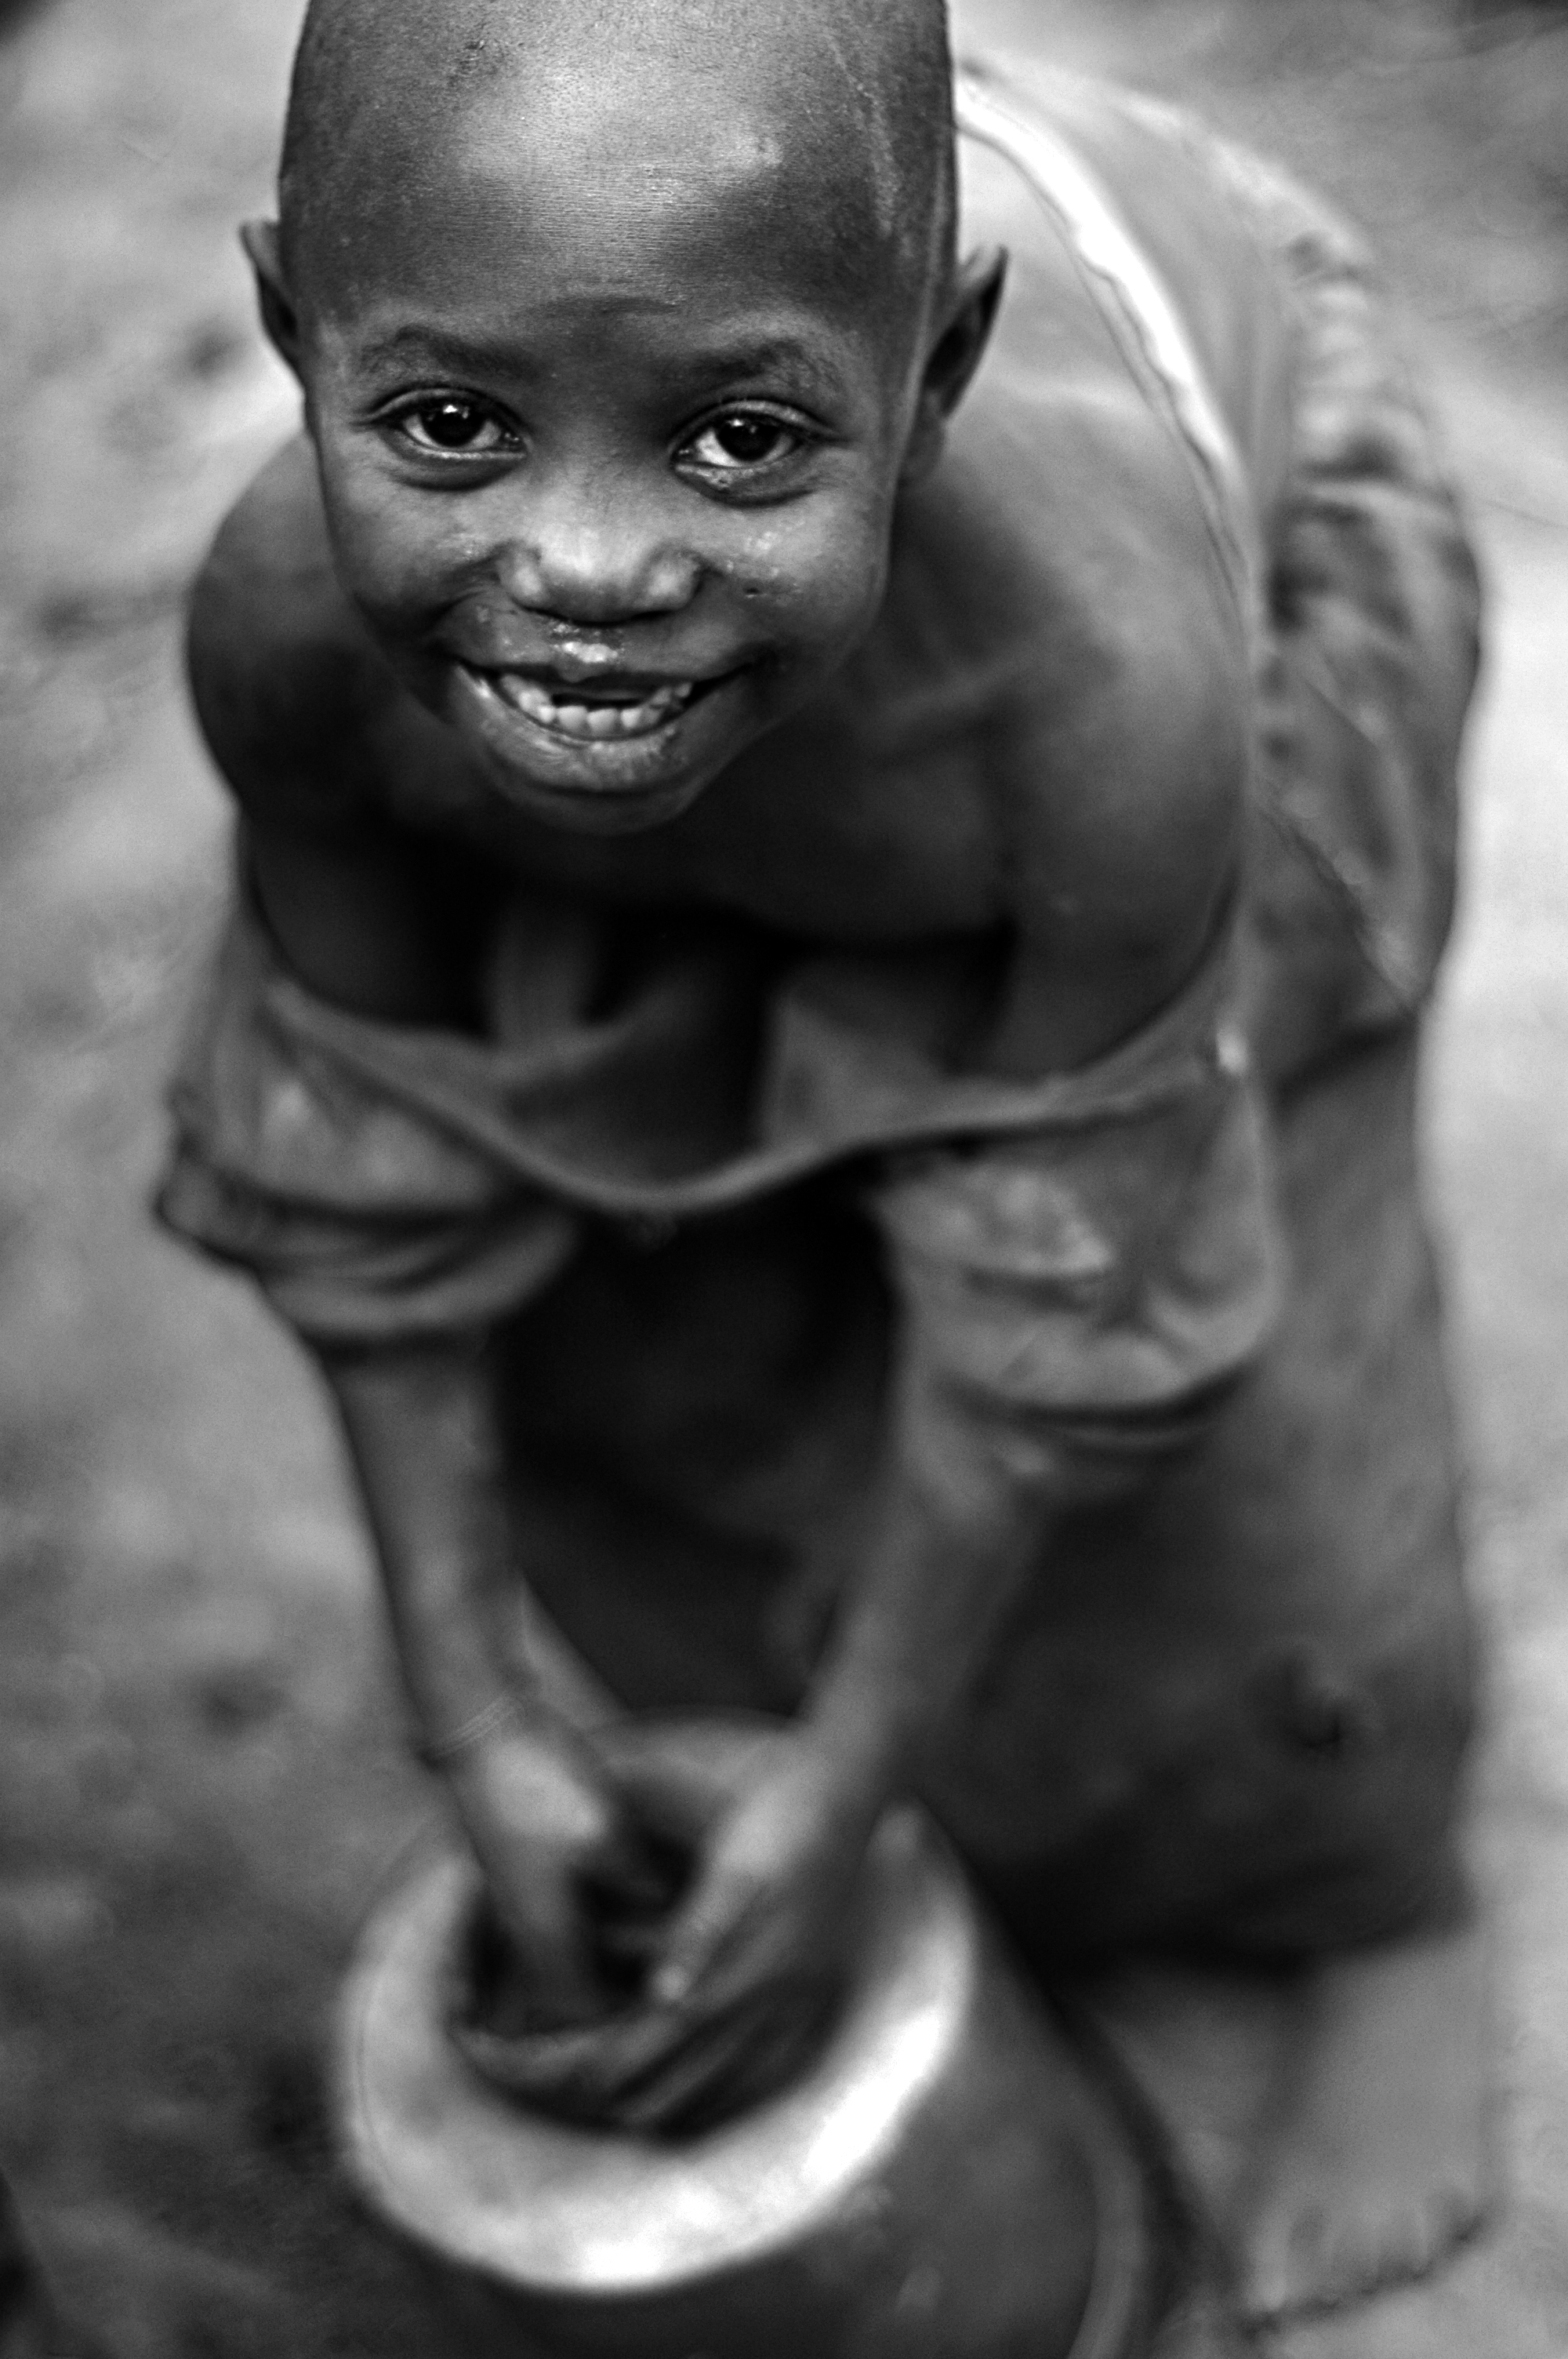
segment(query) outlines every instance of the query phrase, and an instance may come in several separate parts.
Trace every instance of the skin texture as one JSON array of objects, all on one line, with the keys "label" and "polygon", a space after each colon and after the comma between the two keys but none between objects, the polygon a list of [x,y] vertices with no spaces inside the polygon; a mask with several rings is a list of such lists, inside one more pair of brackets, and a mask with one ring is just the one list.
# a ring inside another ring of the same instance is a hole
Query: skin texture
[{"label": "skin texture", "polygon": [[[981,932],[1006,938],[1009,976],[976,1066],[1027,1077],[1098,1057],[1162,1006],[1196,965],[1234,882],[1246,755],[1246,657],[1205,580],[1206,549],[1158,431],[1106,363],[1071,272],[1015,271],[1016,324],[957,420],[998,312],[1008,209],[981,179],[976,212],[999,242],[952,256],[939,17],[928,5],[804,8],[623,6],[362,5],[315,9],[296,80],[279,226],[247,232],[267,329],[303,385],[309,444],[283,454],[217,549],[193,616],[192,676],[206,732],[243,806],[255,888],[285,955],[323,996],[394,1022],[472,1023],[487,918],[508,877],[633,906],[719,908],[808,940],[916,944]],[[1024,1475],[1003,1440],[898,1367],[860,1560],[805,1703],[733,1807],[697,1829],[690,1889],[649,1948],[649,2005],[573,2058],[578,2098],[648,2124],[721,2076],[771,2008],[827,1975],[867,1839],[889,1797],[914,1783],[923,1744],[979,1676],[1010,1609],[1087,1495],[1081,1468],[1042,1453]],[[591,1690],[538,1649],[507,1664],[501,1634],[515,1583],[490,1358],[483,1338],[346,1360],[328,1369],[377,1539],[408,1690],[546,2019],[582,2024],[601,2007],[584,1926],[590,1890],[638,1897],[638,1833],[656,1802],[597,1758]],[[1454,2226],[1453,2186],[1480,2186],[1464,2103],[1407,2115],[1401,2140],[1357,2138],[1347,2090],[1379,2085],[1379,2027],[1409,2014],[1409,1989],[1346,1970],[1314,1986],[1295,2100],[1281,2114],[1242,2270],[1261,2313],[1356,2289],[1417,2261]],[[1037,421],[1060,431],[1044,368],[1065,321],[1098,378],[1072,467],[1020,524],[1017,449]],[[1130,541],[1073,484],[1114,480],[1140,527]],[[1323,2169],[1326,2118],[1368,2163]],[[1089,571],[1106,587],[1091,614],[1074,587]]]}]

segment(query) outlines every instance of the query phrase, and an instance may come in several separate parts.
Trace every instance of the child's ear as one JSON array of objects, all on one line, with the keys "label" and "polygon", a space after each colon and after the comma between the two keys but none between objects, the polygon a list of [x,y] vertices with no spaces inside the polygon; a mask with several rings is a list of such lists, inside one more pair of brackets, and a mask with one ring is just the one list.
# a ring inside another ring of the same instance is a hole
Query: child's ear
[{"label": "child's ear", "polygon": [[261,320],[267,337],[283,360],[297,377],[300,373],[300,339],[297,314],[283,272],[278,223],[258,220],[243,225],[240,240],[254,273]]},{"label": "child's ear", "polygon": [[902,471],[903,481],[916,480],[933,468],[941,454],[946,421],[962,397],[983,355],[998,310],[1008,262],[1005,249],[992,247],[977,250],[959,266],[925,364],[914,420]]}]

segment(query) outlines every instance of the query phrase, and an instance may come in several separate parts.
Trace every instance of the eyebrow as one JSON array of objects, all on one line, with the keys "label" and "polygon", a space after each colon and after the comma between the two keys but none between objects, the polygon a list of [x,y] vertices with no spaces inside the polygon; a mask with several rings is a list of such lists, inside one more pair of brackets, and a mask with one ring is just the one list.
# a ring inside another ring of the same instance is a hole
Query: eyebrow
[{"label": "eyebrow", "polygon": [[[362,349],[363,358],[373,363],[435,358],[458,364],[514,370],[524,356],[524,348],[511,337],[472,335],[417,322],[404,322],[369,336]],[[629,294],[622,299],[607,299],[613,308],[628,311],[663,311],[674,308]]]},{"label": "eyebrow", "polygon": [[509,340],[460,335],[436,328],[406,323],[370,336],[360,348],[362,361],[373,365],[398,363],[429,363],[478,373],[515,371],[521,356],[517,345]]},{"label": "eyebrow", "polygon": [[[783,373],[801,380],[819,397],[831,400],[844,390],[841,375],[829,358],[799,337],[784,331],[691,346],[678,356],[690,376],[717,385]],[[415,322],[406,322],[372,335],[362,348],[362,359],[372,366],[422,362],[461,373],[514,375],[528,369],[526,345],[511,338],[468,335]],[[619,309],[670,317],[678,307],[628,294],[624,299],[608,298]]]}]

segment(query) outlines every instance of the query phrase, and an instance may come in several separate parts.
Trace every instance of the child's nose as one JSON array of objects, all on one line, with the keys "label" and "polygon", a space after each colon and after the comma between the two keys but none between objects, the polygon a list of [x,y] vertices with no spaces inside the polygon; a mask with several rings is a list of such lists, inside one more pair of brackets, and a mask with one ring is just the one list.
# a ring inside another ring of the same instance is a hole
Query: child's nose
[{"label": "child's nose", "polygon": [[603,625],[679,610],[692,600],[700,579],[700,560],[662,529],[663,519],[640,510],[627,495],[607,484],[557,487],[552,494],[531,500],[527,519],[503,552],[499,570],[502,586],[519,604],[563,620]]}]

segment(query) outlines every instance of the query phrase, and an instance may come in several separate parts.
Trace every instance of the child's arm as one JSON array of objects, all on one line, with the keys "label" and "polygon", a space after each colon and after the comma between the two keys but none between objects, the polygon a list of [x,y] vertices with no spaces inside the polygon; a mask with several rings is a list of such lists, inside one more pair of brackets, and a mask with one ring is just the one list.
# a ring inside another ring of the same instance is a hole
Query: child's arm
[{"label": "child's arm", "polygon": [[525,1958],[541,2013],[562,2021],[595,2014],[600,2001],[583,1934],[580,1894],[585,1884],[616,1885],[634,1868],[621,1810],[597,1766],[589,1739],[599,1700],[589,1674],[576,1675],[563,1640],[519,1667],[498,1631],[503,1610],[513,1619],[518,1586],[504,1510],[486,1353],[480,1342],[457,1341],[340,1357],[326,1364],[377,1548],[397,1655],[427,1762],[446,1778],[502,1919]]},{"label": "child's arm", "polygon": [[[710,1845],[705,1871],[666,1949],[662,1986],[697,2018],[740,2004],[762,1981],[820,1966],[867,1835],[886,1799],[915,1781],[924,1752],[963,1703],[1024,1586],[1047,1582],[1063,1517],[1141,1478],[1138,1447],[1119,1454],[1076,1448],[1072,1415],[1054,1426],[1050,1409],[1019,1416],[1004,1384],[968,1386],[940,1332],[925,1331],[906,1299],[901,1359],[892,1384],[881,1484],[864,1554],[794,1734]],[[1024,1080],[1095,1064],[1178,1000],[1220,943],[1238,861],[1248,752],[1248,679],[1237,652],[1223,638],[1160,671],[1151,660],[1119,702],[1119,739],[1084,747],[1084,791],[1020,799],[1012,816],[1020,897],[1011,990],[976,1062],[992,1073]],[[1202,1190],[1206,1269],[1235,1251],[1234,1278],[1192,1369],[1172,1371],[1172,1399],[1151,1401],[1146,1430],[1156,1435],[1189,1375],[1195,1394],[1213,1389],[1255,1343],[1271,1290],[1247,1238],[1260,1208],[1234,1191],[1248,1185],[1244,1089],[1219,1071],[1215,1083],[1229,1109],[1206,1133],[1216,1159]],[[1140,1179],[1135,1162],[1109,1166],[1115,1190],[1148,1195],[1152,1214],[1120,1202],[1114,1213],[1148,1236],[1168,1228],[1179,1195],[1194,1219],[1192,1135],[1174,1140]],[[998,1206],[1027,1168],[982,1147],[968,1167],[958,1151],[947,1179],[933,1156],[930,1188],[960,1212],[964,1172],[995,1171]],[[1043,1348],[1054,1329],[1022,1281],[998,1365]],[[1046,1145],[1038,1168],[1047,1204],[1067,1176]],[[1087,1214],[1112,1213],[1094,1199],[1091,1169]],[[1075,1379],[1068,1370],[1059,1392],[1071,1404]]]},{"label": "child's arm", "polygon": [[[481,1333],[322,1355],[376,1544],[400,1666],[427,1762],[444,1777],[485,1872],[498,1912],[528,1960],[540,2007],[563,2019],[593,2012],[597,1999],[582,1930],[583,1881],[622,1882],[633,1866],[621,1811],[597,1766],[586,1733],[599,1712],[596,1684],[557,1638],[547,1662],[524,1663],[522,1690],[510,1676],[500,1616],[515,1631],[517,1595],[486,1340]],[[404,1025],[462,1022],[469,989],[464,929],[430,892],[428,864],[379,836],[319,838],[258,817],[253,806],[246,840],[250,878],[264,917],[294,973],[326,1001]]]},{"label": "child's arm", "polygon": [[802,1712],[739,1805],[715,1831],[694,1892],[665,1945],[654,1993],[676,2007],[674,2049],[706,2023],[744,2011],[771,1985],[782,1989],[828,1972],[867,1843],[887,1802],[916,1783],[924,1751],[972,1687],[1023,1583],[1040,1579],[1060,1516],[1084,1492],[1067,1457],[1048,1468],[1034,1451],[1027,1474],[1008,1463],[982,1426],[956,1422],[949,1407],[906,1385],[892,1409],[880,1498],[863,1559]]}]

